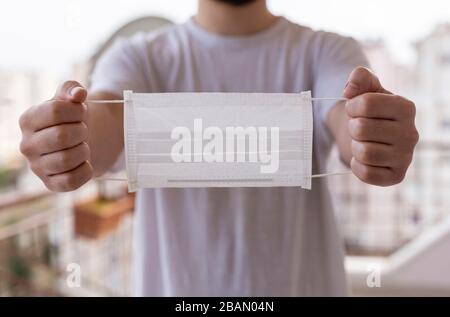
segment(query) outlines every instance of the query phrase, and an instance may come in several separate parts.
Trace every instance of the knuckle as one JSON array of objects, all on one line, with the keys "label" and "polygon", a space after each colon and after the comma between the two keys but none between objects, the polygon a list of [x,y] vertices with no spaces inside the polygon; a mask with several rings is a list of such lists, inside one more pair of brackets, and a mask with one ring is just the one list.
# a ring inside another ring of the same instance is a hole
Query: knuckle
[{"label": "knuckle", "polygon": [[374,101],[374,98],[372,94],[368,93],[361,96],[361,107],[363,112],[366,113],[370,110],[370,108],[372,105]]},{"label": "knuckle", "polygon": [[418,131],[416,130],[418,129],[414,129],[413,137],[414,143],[414,145],[417,145],[419,143],[420,139],[420,135]]},{"label": "knuckle", "polygon": [[28,111],[27,111],[20,116],[19,120],[19,124],[21,131],[23,131],[27,129],[29,124],[28,113]]},{"label": "knuckle", "polygon": [[33,152],[33,148],[31,144],[32,143],[28,141],[24,139],[23,139],[20,144],[19,149],[22,154],[27,157],[31,156],[31,155]]},{"label": "knuckle", "polygon": [[398,164],[396,165],[399,166],[409,166],[410,162],[411,163],[413,156],[413,150],[403,151],[405,150],[397,149],[396,153],[394,153],[394,155],[397,159]]},{"label": "knuckle", "polygon": [[414,102],[403,97],[398,95],[395,95],[394,97],[393,95],[394,101],[397,105],[400,105],[402,110],[404,114],[407,118],[414,118],[416,113],[416,108]]},{"label": "knuckle", "polygon": [[403,97],[399,95],[392,95],[391,97],[394,103],[399,104],[405,107],[406,107],[406,102],[407,100]]},{"label": "knuckle", "polygon": [[390,101],[395,107],[396,111],[401,113],[403,117],[407,118],[407,119],[416,117],[415,116],[416,110],[414,102],[402,96],[398,95],[391,95],[390,97],[389,95]]},{"label": "knuckle", "polygon": [[414,147],[419,142],[420,138],[420,137],[419,133],[415,127],[412,130],[412,132],[408,134],[409,140],[412,144]]},{"label": "knuckle", "polygon": [[405,99],[405,107],[407,112],[410,116],[414,118],[416,115],[416,107],[415,103],[409,100]]},{"label": "knuckle", "polygon": [[392,185],[400,184],[405,178],[406,174],[406,170],[404,169],[395,169],[397,170],[393,170]]}]

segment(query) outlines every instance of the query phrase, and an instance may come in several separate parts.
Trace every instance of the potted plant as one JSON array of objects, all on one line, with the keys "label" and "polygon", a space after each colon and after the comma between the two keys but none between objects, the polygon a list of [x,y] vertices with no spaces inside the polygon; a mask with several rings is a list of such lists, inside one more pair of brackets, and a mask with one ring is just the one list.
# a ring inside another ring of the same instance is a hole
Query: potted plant
[{"label": "potted plant", "polygon": [[98,191],[98,195],[94,198],[84,202],[76,203],[74,207],[74,213],[75,219],[74,223],[76,235],[84,237],[98,239],[116,230],[120,223],[122,216],[134,210],[134,196],[123,191],[121,195],[111,197],[107,195],[105,184],[103,180],[99,180],[97,184]]}]

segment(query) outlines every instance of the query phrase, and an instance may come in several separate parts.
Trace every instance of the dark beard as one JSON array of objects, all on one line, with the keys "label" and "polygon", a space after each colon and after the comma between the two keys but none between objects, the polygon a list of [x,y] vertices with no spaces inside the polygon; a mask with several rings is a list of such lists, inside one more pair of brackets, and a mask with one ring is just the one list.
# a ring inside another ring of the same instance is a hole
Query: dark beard
[{"label": "dark beard", "polygon": [[243,6],[251,3],[257,1],[255,0],[215,0],[218,2],[224,3],[229,5],[238,6]]}]

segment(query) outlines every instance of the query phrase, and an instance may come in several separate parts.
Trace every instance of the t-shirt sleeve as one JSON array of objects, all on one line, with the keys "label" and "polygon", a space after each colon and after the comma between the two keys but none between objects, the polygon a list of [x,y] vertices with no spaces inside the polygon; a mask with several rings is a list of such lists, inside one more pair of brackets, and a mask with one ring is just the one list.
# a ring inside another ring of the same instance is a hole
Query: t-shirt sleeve
[{"label": "t-shirt sleeve", "polygon": [[135,92],[145,92],[147,87],[147,83],[142,60],[140,45],[140,37],[136,37],[131,39],[119,39],[106,51],[102,55],[97,62],[91,77],[91,83],[90,92],[98,92],[98,91],[111,93],[120,96],[122,96],[124,90],[131,90]]},{"label": "t-shirt sleeve", "polygon": [[[369,63],[359,43],[352,38],[347,37],[343,37],[333,33],[320,32],[316,40],[316,48],[314,68],[313,93],[313,97],[334,97],[338,98],[342,96],[345,85],[352,70],[359,66],[369,67]],[[326,117],[331,108],[337,104],[337,102],[323,101],[314,103],[314,112],[319,118],[319,123],[323,128],[322,130],[325,134],[326,141],[331,142],[331,137],[326,127]]]}]

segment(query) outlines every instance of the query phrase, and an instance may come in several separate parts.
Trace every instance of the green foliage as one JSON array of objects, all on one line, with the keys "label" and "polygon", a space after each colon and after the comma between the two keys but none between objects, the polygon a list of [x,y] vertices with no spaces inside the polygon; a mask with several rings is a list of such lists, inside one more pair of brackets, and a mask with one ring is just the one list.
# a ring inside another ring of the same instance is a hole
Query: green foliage
[{"label": "green foliage", "polygon": [[10,272],[14,277],[27,280],[31,278],[32,274],[31,268],[28,265],[25,259],[19,256],[11,256],[9,260],[8,266]]}]

